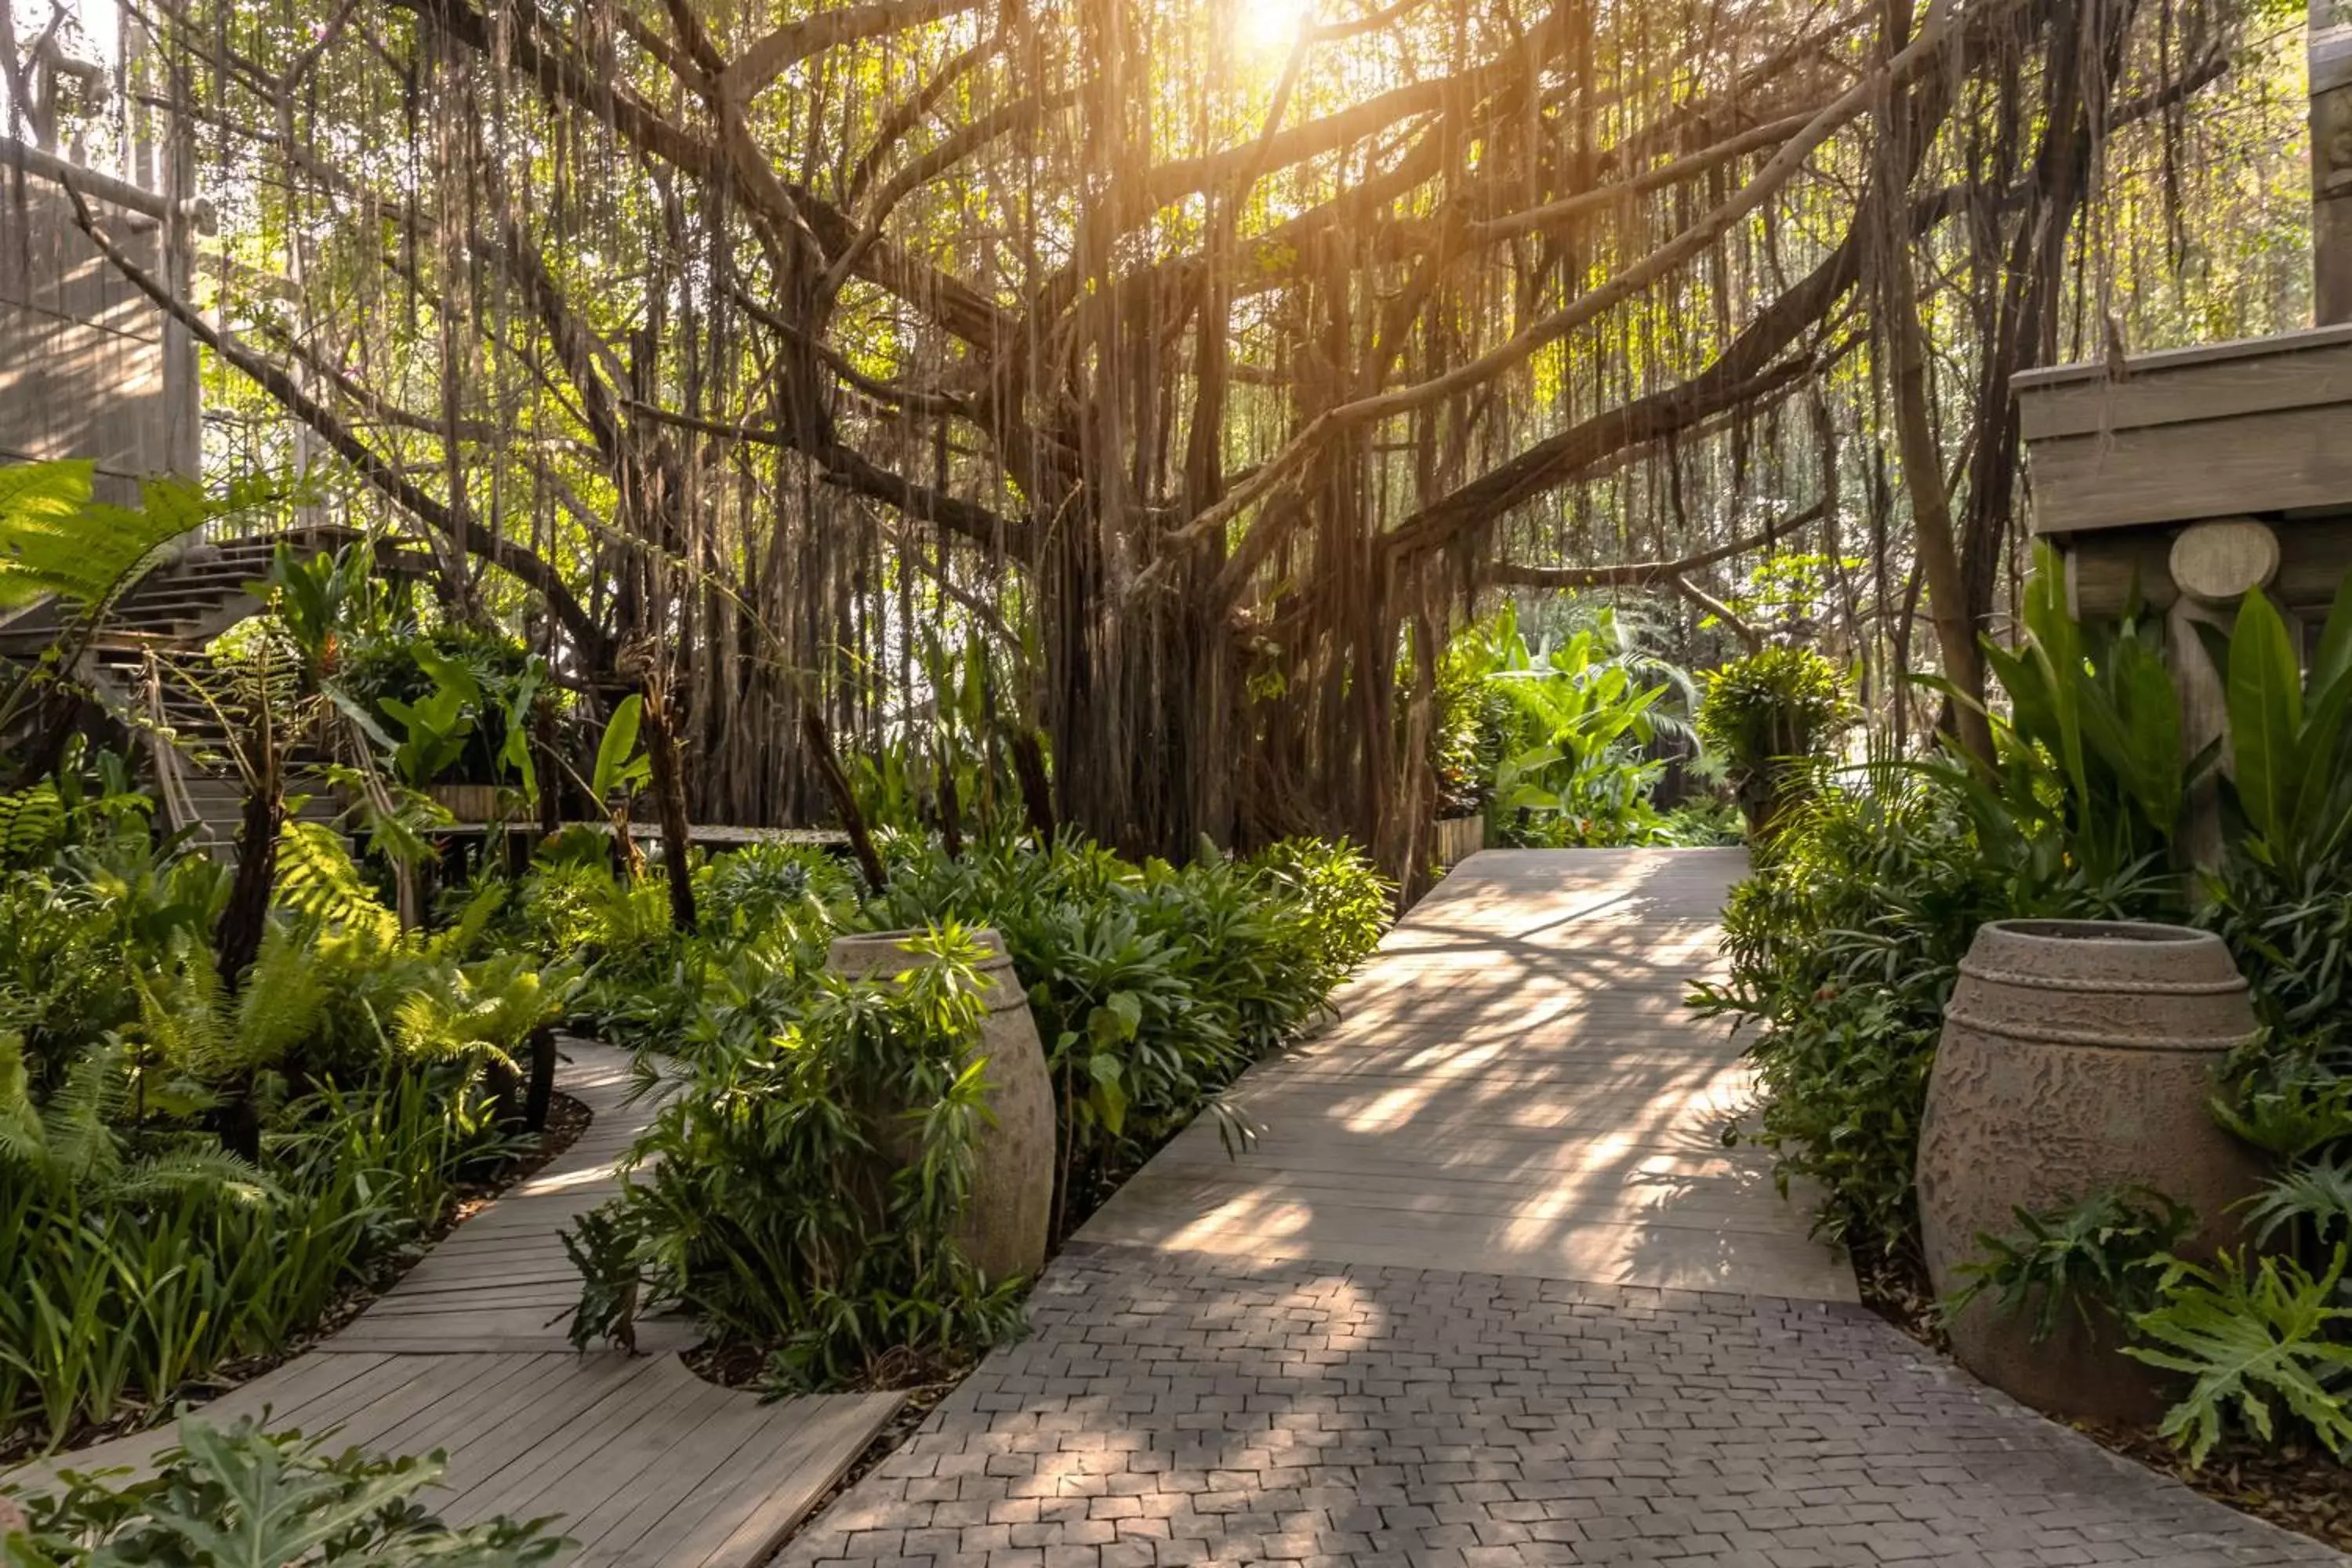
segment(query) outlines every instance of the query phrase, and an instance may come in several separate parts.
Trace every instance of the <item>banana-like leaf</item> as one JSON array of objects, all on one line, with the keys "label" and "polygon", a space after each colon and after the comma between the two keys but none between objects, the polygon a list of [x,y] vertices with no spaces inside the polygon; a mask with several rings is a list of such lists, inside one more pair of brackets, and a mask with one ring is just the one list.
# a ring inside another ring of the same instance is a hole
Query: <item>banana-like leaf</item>
[{"label": "banana-like leaf", "polygon": [[2272,837],[2288,826],[2300,775],[2303,716],[2302,679],[2294,647],[2284,620],[2258,588],[2242,602],[2230,644],[2226,694],[2238,795],[2249,822],[2258,833]]},{"label": "banana-like leaf", "polygon": [[604,802],[628,778],[642,720],[643,700],[640,694],[632,694],[616,706],[604,733],[592,775],[592,793],[599,803]]}]

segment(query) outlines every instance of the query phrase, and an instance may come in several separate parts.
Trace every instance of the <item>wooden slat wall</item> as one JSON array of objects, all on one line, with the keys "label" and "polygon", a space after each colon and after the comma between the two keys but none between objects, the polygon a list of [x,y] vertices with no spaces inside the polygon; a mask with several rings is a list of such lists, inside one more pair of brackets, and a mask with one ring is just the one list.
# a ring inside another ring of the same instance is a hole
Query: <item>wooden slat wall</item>
[{"label": "wooden slat wall", "polygon": [[1434,824],[1433,858],[1438,867],[1449,868],[1484,847],[1485,817],[1480,816],[1440,819]]},{"label": "wooden slat wall", "polygon": [[2015,383],[2028,448],[2035,532],[2059,534],[2244,514],[2352,508],[2352,328],[2340,327],[2135,358],[2120,381],[2101,366],[2073,366],[2020,375]]},{"label": "wooden slat wall", "polygon": [[[79,457],[97,460],[105,500],[131,500],[138,478],[168,471],[195,473],[200,446],[195,356],[187,338],[116,274],[77,229],[64,195],[47,182],[0,167],[0,462]],[[164,277],[163,229],[154,221],[97,205],[99,216],[135,261]]]}]

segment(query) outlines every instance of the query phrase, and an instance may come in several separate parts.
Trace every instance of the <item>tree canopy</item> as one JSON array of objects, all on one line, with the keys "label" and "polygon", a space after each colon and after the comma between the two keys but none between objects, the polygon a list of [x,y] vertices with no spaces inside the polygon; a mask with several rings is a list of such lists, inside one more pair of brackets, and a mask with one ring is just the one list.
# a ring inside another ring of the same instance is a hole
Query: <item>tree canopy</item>
[{"label": "tree canopy", "polygon": [[[1342,830],[1407,864],[1432,812],[1429,726],[1446,639],[1498,593],[1569,588],[1668,595],[1693,645],[1801,635],[1856,665],[1873,721],[1911,738],[1931,719],[1907,679],[1926,668],[1979,690],[1975,638],[2000,626],[2020,573],[2024,485],[2010,376],[2033,365],[2298,324],[2307,310],[2298,9],[2226,0],[172,0],[124,6],[117,96],[93,111],[163,137],[218,216],[192,297],[142,279],[208,345],[211,456],[232,465],[316,468],[330,508],[430,542],[451,612],[521,626],[562,678],[610,701],[634,690],[694,813],[723,822],[786,821],[813,809],[803,710],[856,738],[930,722],[944,649],[986,647],[992,710],[1046,738],[1059,813],[1135,849]],[[67,135],[31,114],[37,50],[21,26],[0,39],[16,136]],[[1796,561],[1802,592],[1759,609],[1755,570]]]}]

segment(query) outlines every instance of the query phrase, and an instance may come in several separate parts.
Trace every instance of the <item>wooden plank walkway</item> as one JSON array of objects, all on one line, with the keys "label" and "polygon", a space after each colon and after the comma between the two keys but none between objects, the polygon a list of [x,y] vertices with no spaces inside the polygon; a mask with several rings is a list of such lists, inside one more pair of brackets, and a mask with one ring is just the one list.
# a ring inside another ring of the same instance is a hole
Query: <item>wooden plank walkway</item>
[{"label": "wooden plank walkway", "polygon": [[1843,1301],[1856,1297],[1850,1268],[1806,1236],[1808,1206],[1779,1198],[1762,1150],[1722,1146],[1722,1125],[1751,1095],[1751,1076],[1727,1028],[1697,1018],[1683,1002],[1692,979],[1717,973],[1721,901],[1747,865],[1744,850],[1486,851],[1465,859],[1393,931],[1369,968],[1339,996],[1340,1022],[1305,1048],[1254,1069],[1236,1099],[1265,1131],[1235,1160],[1205,1117],[1178,1137],[1087,1223],[1078,1239],[1267,1261],[1307,1259]]},{"label": "wooden plank walkway", "polygon": [[[560,1230],[617,1188],[615,1163],[653,1114],[646,1101],[631,1101],[628,1054],[593,1042],[568,1039],[557,1084],[593,1110],[593,1124],[564,1154],[459,1226],[366,1312],[320,1346],[205,1407],[213,1421],[266,1413],[270,1424],[391,1453],[448,1452],[446,1489],[425,1501],[453,1521],[560,1515],[559,1530],[581,1542],[573,1563],[742,1568],[763,1562],[884,1426],[900,1402],[896,1394],[822,1395],[771,1403],[703,1382],[674,1353],[694,1339],[688,1324],[656,1320],[640,1329],[641,1355],[571,1351],[563,1321],[579,1292]],[[147,1465],[172,1439],[167,1429],[95,1446],[5,1477],[37,1482],[57,1469]]]}]

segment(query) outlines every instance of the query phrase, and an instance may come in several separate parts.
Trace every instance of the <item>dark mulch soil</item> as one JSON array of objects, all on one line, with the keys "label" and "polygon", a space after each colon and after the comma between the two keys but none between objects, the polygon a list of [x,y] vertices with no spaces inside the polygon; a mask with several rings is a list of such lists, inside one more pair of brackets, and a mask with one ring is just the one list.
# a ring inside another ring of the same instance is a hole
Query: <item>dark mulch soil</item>
[{"label": "dark mulch soil", "polygon": [[2321,1449],[2291,1445],[2267,1451],[2241,1436],[2229,1437],[2216,1447],[2200,1469],[2192,1471],[2171,1444],[2150,1429],[2106,1426],[2092,1423],[2069,1424],[2116,1453],[2137,1460],[2230,1506],[2340,1550],[2352,1551],[2352,1472]]},{"label": "dark mulch soil", "polygon": [[[2270,1450],[2235,1434],[2216,1446],[2201,1467],[2192,1470],[2177,1448],[2153,1428],[2084,1421],[2064,1423],[2114,1452],[2166,1475],[2225,1505],[2344,1551],[2352,1552],[2352,1471],[2321,1448],[2288,1444]],[[1916,1258],[1857,1258],[1854,1265],[1864,1302],[1899,1329],[1945,1355],[1950,1351],[1922,1264]]]},{"label": "dark mulch soil", "polygon": [[[294,1359],[338,1332],[394,1286],[442,1238],[500,1194],[546,1166],[568,1149],[589,1126],[593,1115],[585,1104],[560,1092],[551,1097],[547,1128],[533,1144],[478,1182],[458,1186],[457,1199],[439,1221],[404,1247],[376,1260],[368,1278],[340,1293],[310,1329],[275,1354],[225,1364],[203,1378],[183,1386],[159,1407],[131,1413],[109,1423],[90,1425],[73,1433],[62,1448],[79,1448],[152,1426],[163,1412],[201,1405]],[[33,1454],[29,1443],[0,1441],[0,1467]]]}]

